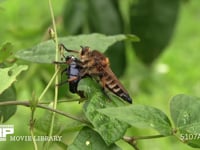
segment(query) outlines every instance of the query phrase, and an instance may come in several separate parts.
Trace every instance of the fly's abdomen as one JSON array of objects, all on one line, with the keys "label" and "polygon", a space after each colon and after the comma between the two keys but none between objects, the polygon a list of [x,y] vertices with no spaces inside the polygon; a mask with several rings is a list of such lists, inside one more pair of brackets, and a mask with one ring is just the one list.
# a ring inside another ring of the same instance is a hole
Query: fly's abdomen
[{"label": "fly's abdomen", "polygon": [[132,103],[132,100],[127,92],[128,91],[125,91],[120,82],[114,78],[108,75],[107,75],[104,80],[106,82],[105,85],[110,91],[124,100],[130,103]]}]

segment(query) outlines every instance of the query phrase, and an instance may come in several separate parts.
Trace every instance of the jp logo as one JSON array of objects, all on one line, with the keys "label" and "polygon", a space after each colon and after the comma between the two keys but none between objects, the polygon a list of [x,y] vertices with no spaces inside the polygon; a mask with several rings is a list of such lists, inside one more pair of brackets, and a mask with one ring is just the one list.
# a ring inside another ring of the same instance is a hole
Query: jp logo
[{"label": "jp logo", "polygon": [[6,136],[9,134],[13,134],[14,132],[14,126],[12,125],[0,125],[0,141],[6,141]]}]

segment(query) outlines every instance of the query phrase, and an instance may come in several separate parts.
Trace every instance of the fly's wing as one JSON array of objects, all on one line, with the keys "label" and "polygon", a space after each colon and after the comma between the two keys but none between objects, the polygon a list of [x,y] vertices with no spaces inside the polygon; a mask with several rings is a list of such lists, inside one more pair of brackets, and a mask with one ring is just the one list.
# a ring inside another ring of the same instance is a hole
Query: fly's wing
[{"label": "fly's wing", "polygon": [[88,57],[91,57],[91,59],[94,59],[96,64],[96,65],[100,65],[104,67],[109,66],[109,59],[104,55],[98,51],[96,50],[94,50],[90,53],[92,54]]},{"label": "fly's wing", "polygon": [[105,79],[105,83],[108,89],[109,87],[109,89],[116,84],[118,85],[120,89],[127,93],[127,92],[121,83],[117,78],[109,66],[109,59],[104,55],[98,51],[94,50],[93,50],[90,57],[92,57],[95,61],[96,64],[94,65],[98,70],[102,72],[102,78]]},{"label": "fly's wing", "polygon": [[115,87],[113,86],[116,85],[122,90],[126,93],[128,93],[122,84],[117,78],[115,74],[113,72],[110,67],[106,67],[105,69],[104,67],[105,76],[104,74],[106,81],[106,83],[108,87],[109,88]]},{"label": "fly's wing", "polygon": [[104,70],[104,77],[103,75],[102,79],[105,85],[111,92],[120,97],[124,100],[130,103],[132,103],[132,100],[128,93],[124,87],[121,83],[117,78],[110,68],[111,67],[106,67]]}]

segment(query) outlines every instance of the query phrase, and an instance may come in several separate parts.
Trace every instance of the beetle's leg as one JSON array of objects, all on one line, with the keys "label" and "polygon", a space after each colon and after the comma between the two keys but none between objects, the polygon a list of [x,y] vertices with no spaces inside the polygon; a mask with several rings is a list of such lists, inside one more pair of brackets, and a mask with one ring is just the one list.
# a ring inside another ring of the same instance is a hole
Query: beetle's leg
[{"label": "beetle's leg", "polygon": [[67,68],[63,70],[62,69],[61,76],[61,81],[62,83],[62,79],[63,73],[64,73],[69,69]]},{"label": "beetle's leg", "polygon": [[68,68],[67,68],[63,70],[62,69],[61,76],[61,82],[56,85],[57,86],[62,86],[64,84],[68,82],[69,81],[62,81],[63,73],[65,73],[66,72]]},{"label": "beetle's leg", "polygon": [[68,80],[61,82],[55,85],[57,86],[61,86],[65,84],[66,83],[68,83]]}]

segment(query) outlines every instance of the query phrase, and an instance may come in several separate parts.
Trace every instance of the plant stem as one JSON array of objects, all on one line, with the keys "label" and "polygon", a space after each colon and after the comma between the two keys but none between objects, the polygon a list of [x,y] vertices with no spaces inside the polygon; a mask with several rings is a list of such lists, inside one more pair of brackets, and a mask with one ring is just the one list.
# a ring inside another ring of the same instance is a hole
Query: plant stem
[{"label": "plant stem", "polygon": [[[52,108],[41,104],[39,102],[36,106],[36,107],[48,110],[64,116],[72,119],[86,124],[90,126],[92,125],[87,121],[83,119],[81,119],[68,113],[55,109]],[[7,101],[3,102],[0,102],[0,106],[11,105],[21,105],[23,106],[30,107],[32,106],[30,102],[28,101]]]},{"label": "plant stem", "polygon": [[139,149],[136,144],[137,144],[137,141],[140,140],[151,139],[158,138],[167,137],[164,135],[154,135],[150,136],[145,136],[133,137],[125,136],[124,135],[123,140],[135,148],[135,150],[139,150]]},{"label": "plant stem", "polygon": [[38,104],[38,99],[35,99],[35,95],[33,94],[32,98],[33,98],[30,102],[29,100],[31,112],[31,117],[29,125],[30,123],[30,131],[33,143],[34,147],[35,150],[38,150],[37,142],[35,141],[34,134],[34,127],[35,121],[34,116],[36,108],[37,102]]},{"label": "plant stem", "polygon": [[158,138],[167,137],[164,135],[153,135],[151,136],[144,136],[134,137],[135,140],[140,140],[151,139]]},{"label": "plant stem", "polygon": [[40,101],[50,86],[54,80],[56,76],[59,71],[59,68],[54,74],[45,88],[40,96],[39,95],[38,101]]},{"label": "plant stem", "polygon": [[[53,9],[52,5],[51,0],[49,0],[49,5],[51,16],[53,27],[53,28],[55,35],[54,39],[56,47],[55,49],[56,49],[55,61],[58,61],[58,41],[56,27],[54,15]],[[53,105],[53,109],[56,110],[57,106],[58,94],[58,88],[59,87],[55,86],[55,92]],[[49,136],[52,136],[53,132],[54,123],[55,119],[55,112],[53,112],[52,115],[50,128],[49,132]],[[58,66],[59,65],[55,64],[55,72],[58,72],[59,68],[58,70]],[[59,84],[58,83],[58,76],[56,76],[55,81],[55,85]],[[49,140],[48,143],[50,142]],[[48,144],[47,147],[48,149]]]},{"label": "plant stem", "polygon": [[[74,99],[64,100],[60,100],[56,103],[70,102],[74,102],[78,101],[78,102],[86,100],[85,98],[76,98],[78,99]],[[41,100],[40,104],[49,104],[51,102],[42,102]]]},{"label": "plant stem", "polygon": [[164,135],[153,135],[151,136],[140,136],[136,137],[132,136],[134,137],[125,136],[124,135],[123,140],[127,141],[132,142],[139,140],[151,139],[158,138],[167,137]]},{"label": "plant stem", "polygon": [[32,139],[34,146],[34,150],[38,150],[38,147],[34,137],[33,127],[31,130],[30,128],[30,131]]}]

